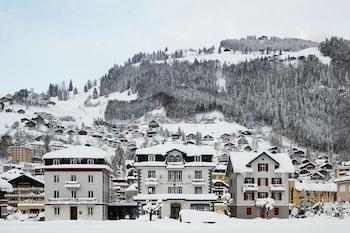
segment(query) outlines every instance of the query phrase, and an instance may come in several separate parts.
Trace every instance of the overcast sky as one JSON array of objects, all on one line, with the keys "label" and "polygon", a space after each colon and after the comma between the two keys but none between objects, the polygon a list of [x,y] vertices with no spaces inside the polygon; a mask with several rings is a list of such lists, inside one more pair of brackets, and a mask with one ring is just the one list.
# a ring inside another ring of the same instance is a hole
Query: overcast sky
[{"label": "overcast sky", "polygon": [[81,84],[90,79],[100,78],[114,63],[122,63],[135,53],[141,51],[149,52],[167,47],[171,49],[209,46],[218,43],[221,39],[238,38],[248,35],[275,35],[281,37],[297,37],[320,41],[332,35],[341,36],[350,39],[350,0],[344,0],[195,0],[146,0],[142,1],[104,0],[0,0],[0,95],[23,88],[33,88],[37,91],[46,91],[49,83],[72,79],[75,84]]}]

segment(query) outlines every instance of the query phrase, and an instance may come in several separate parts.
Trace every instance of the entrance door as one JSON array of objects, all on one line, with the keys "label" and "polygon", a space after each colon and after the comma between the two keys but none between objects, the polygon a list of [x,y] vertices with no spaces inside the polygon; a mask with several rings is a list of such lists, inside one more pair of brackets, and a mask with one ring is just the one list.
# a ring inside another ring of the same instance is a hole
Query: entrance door
[{"label": "entrance door", "polygon": [[265,208],[260,208],[260,217],[262,218],[266,218],[266,213]]},{"label": "entrance door", "polygon": [[170,218],[177,219],[179,218],[179,213],[181,209],[181,204],[177,203],[172,203],[171,205],[171,209]]},{"label": "entrance door", "polygon": [[70,220],[77,220],[77,207],[75,206],[71,206],[70,209]]}]

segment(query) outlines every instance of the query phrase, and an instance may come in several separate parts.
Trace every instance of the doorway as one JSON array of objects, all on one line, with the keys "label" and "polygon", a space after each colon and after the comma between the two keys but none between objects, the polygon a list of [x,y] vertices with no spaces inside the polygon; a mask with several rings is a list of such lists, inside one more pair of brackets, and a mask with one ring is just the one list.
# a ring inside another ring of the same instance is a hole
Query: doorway
[{"label": "doorway", "polygon": [[179,218],[179,213],[181,209],[181,204],[177,203],[172,203],[171,205],[171,209],[170,218],[177,219]]},{"label": "doorway", "polygon": [[70,220],[77,220],[77,207],[75,206],[71,206],[70,209]]}]

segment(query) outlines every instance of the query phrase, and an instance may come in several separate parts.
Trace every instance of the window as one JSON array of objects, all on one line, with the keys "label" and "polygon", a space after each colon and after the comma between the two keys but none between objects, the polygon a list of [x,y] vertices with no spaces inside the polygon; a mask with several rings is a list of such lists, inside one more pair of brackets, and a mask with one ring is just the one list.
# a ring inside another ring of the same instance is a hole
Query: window
[{"label": "window", "polygon": [[59,165],[60,163],[60,161],[58,159],[54,159],[53,162],[54,165]]},{"label": "window", "polygon": [[77,164],[77,159],[71,159],[70,162],[70,164]]},{"label": "window", "polygon": [[182,182],[182,171],[176,170],[171,170],[173,171],[168,171],[168,181],[171,182]]},{"label": "window", "polygon": [[244,194],[244,200],[254,200],[255,199],[254,194],[254,193],[247,192],[245,193]]},{"label": "window", "polygon": [[346,192],[346,186],[347,185],[343,184],[341,186],[340,184],[339,191],[340,192]]},{"label": "window", "polygon": [[87,162],[87,164],[94,164],[94,160],[92,159],[88,159]]},{"label": "window", "polygon": [[195,162],[201,162],[201,156],[195,156],[194,159]]},{"label": "window", "polygon": [[148,173],[148,178],[156,178],[156,171],[154,170],[149,170]]},{"label": "window", "polygon": [[58,175],[54,175],[54,183],[59,183],[59,176]]},{"label": "window", "polygon": [[195,187],[195,194],[202,194],[202,187]]},{"label": "window", "polygon": [[94,191],[88,191],[88,198],[93,198],[94,197],[93,192]]},{"label": "window", "polygon": [[266,163],[262,164],[258,164],[258,171],[261,172],[267,172],[268,170],[268,164]]},{"label": "window", "polygon": [[168,187],[168,193],[173,194],[181,194],[182,192],[182,187]]},{"label": "window", "polygon": [[93,175],[88,175],[88,183],[93,183]]},{"label": "window", "polygon": [[180,154],[176,155],[170,155],[172,154],[168,155],[167,159],[168,163],[179,163],[183,161],[182,158],[182,156]]},{"label": "window", "polygon": [[93,215],[93,207],[88,207],[88,215]]},{"label": "window", "polygon": [[252,208],[248,207],[250,208],[246,208],[246,215],[248,216],[252,215]]},{"label": "window", "polygon": [[266,192],[258,192],[258,198],[267,198],[268,197],[268,193]]},{"label": "window", "polygon": [[279,208],[276,208],[275,206],[274,211],[274,215],[277,216],[279,215]]},{"label": "window", "polygon": [[54,198],[59,198],[59,191],[55,190],[54,193]]},{"label": "window", "polygon": [[77,191],[73,190],[71,192],[71,197],[73,198],[77,198],[76,192]]},{"label": "window", "polygon": [[254,178],[245,178],[244,183],[247,184],[254,184]]},{"label": "window", "polygon": [[59,207],[55,207],[54,210],[54,215],[60,215],[60,208]]},{"label": "window", "polygon": [[195,179],[202,179],[202,171],[195,171]]},{"label": "window", "polygon": [[155,194],[155,187],[149,187],[148,190],[148,194]]},{"label": "window", "polygon": [[273,183],[271,184],[282,184],[282,179],[280,178],[272,178],[271,182]]},{"label": "window", "polygon": [[148,155],[148,161],[153,161],[151,162],[155,161],[155,155]]},{"label": "window", "polygon": [[282,198],[282,194],[279,192],[272,192],[272,196],[271,194],[272,199],[277,200],[281,200]]},{"label": "window", "polygon": [[71,175],[71,181],[76,181],[76,175]]},{"label": "window", "polygon": [[268,178],[258,178],[258,186],[268,186]]}]

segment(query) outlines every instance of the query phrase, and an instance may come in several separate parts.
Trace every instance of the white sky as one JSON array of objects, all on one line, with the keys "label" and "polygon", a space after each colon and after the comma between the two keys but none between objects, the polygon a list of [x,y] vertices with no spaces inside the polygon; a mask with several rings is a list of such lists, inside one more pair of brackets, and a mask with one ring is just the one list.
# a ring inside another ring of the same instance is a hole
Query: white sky
[{"label": "white sky", "polygon": [[46,91],[49,83],[55,83],[59,81],[73,79],[73,83],[80,85],[89,79],[100,78],[115,63],[122,63],[129,57],[139,51],[150,52],[154,50],[164,49],[166,45],[170,49],[210,46],[224,39],[245,37],[247,35],[262,35],[288,37],[297,37],[320,41],[333,35],[344,37],[350,40],[350,1],[346,0],[186,0],[145,0],[136,1],[114,0],[49,0],[45,1],[25,0],[0,0],[0,95],[23,88],[33,88],[38,91]]}]

